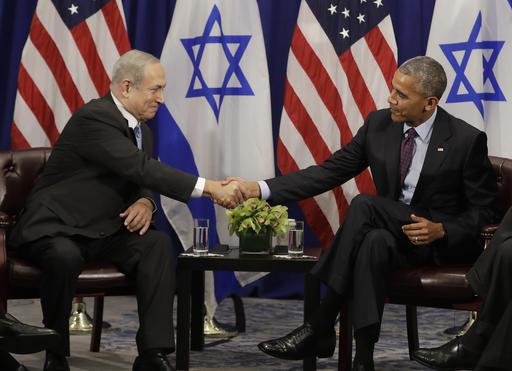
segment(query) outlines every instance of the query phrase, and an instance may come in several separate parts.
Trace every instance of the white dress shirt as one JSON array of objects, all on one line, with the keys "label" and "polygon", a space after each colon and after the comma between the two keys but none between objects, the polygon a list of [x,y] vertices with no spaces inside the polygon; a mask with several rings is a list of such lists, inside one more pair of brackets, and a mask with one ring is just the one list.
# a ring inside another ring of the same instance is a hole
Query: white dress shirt
[{"label": "white dress shirt", "polygon": [[[404,180],[404,183],[400,193],[399,200],[400,201],[406,204],[410,204],[417,185],[431,137],[434,123],[437,112],[437,108],[429,119],[415,128],[416,133],[418,134],[414,139],[415,145],[413,151],[413,157],[407,174]],[[413,127],[406,123],[405,122],[403,130],[403,135],[405,135],[406,131]]]}]

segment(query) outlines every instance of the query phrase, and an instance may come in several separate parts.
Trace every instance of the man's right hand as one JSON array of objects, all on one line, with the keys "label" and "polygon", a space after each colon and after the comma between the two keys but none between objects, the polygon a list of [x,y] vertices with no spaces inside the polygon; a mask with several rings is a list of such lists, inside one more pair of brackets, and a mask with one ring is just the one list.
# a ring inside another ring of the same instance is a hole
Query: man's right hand
[{"label": "man's right hand", "polygon": [[237,206],[245,200],[244,196],[241,190],[239,182],[235,181],[224,184],[219,181],[206,180],[205,185],[204,191],[203,195],[210,197],[216,203],[224,207],[229,208],[233,208]]},{"label": "man's right hand", "polygon": [[221,182],[222,185],[228,185],[232,182],[238,182],[240,186],[241,191],[245,200],[249,198],[260,198],[261,194],[260,188],[257,181],[245,181],[243,178],[230,176]]}]

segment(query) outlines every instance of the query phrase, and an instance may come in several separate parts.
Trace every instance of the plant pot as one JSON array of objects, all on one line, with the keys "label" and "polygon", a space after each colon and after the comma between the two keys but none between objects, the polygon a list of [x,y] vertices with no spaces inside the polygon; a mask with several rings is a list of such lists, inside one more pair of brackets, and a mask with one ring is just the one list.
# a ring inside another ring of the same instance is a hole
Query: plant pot
[{"label": "plant pot", "polygon": [[240,254],[259,254],[261,255],[266,254],[268,255],[272,253],[272,232],[268,231],[264,233],[257,234],[251,231],[239,234],[239,250]]}]

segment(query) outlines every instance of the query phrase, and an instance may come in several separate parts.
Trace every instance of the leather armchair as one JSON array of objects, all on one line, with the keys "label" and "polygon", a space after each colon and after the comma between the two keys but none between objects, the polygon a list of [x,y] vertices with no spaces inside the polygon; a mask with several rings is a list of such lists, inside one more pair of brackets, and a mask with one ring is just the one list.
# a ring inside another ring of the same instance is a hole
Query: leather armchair
[{"label": "leather armchair", "polygon": [[[7,311],[7,299],[39,298],[39,284],[41,272],[37,267],[26,261],[17,257],[15,249],[7,244],[7,237],[11,228],[16,222],[16,216],[23,207],[30,192],[35,182],[41,173],[51,152],[51,148],[31,148],[33,149],[10,151],[0,151],[0,307]],[[99,352],[102,326],[104,295],[123,295],[134,294],[134,288],[126,276],[110,263],[100,262],[92,262],[86,264],[78,279],[77,296],[94,296],[93,330],[91,338],[90,351]]]},{"label": "leather armchair", "polygon": [[[448,266],[431,266],[402,269],[392,273],[388,283],[388,295],[387,302],[395,304],[406,304],[406,316],[409,353],[410,357],[419,346],[419,341],[417,323],[417,306],[476,311],[480,308],[481,299],[476,296],[470,287],[465,277],[472,265],[467,264]],[[488,156],[496,174],[499,194],[504,212],[512,205],[512,160],[493,156]],[[345,305],[341,308],[339,348],[339,370],[346,371],[351,370],[352,350],[352,323],[347,306]],[[481,234],[487,246],[498,226],[494,225],[484,226]]]}]

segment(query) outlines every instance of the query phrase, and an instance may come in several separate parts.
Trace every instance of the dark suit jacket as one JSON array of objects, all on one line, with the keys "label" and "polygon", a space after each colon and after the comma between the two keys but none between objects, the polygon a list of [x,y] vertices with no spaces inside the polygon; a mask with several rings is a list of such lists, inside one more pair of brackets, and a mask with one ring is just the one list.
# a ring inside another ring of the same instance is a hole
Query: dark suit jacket
[{"label": "dark suit jacket", "polygon": [[111,235],[121,228],[123,219],[118,215],[140,197],[151,197],[151,190],[183,202],[188,200],[197,181],[197,177],[172,168],[151,158],[152,148],[152,139],[150,130],[144,124],[142,127],[144,150],[140,152],[134,142],[133,135],[126,121],[114,103],[109,92],[105,97],[91,101],[77,111],[68,122],[54,148],[41,177],[34,187],[11,235],[10,241],[14,246],[35,240],[44,236],[65,235],[75,235],[99,238]]},{"label": "dark suit jacket", "polygon": [[[463,121],[454,117],[438,106],[437,113],[430,142],[417,186],[411,202],[411,207],[421,215],[429,216],[434,222],[442,222],[446,231],[446,238],[437,244],[443,249],[438,252],[448,260],[457,260],[457,249],[475,245],[479,238],[480,227],[493,221],[496,208],[497,189],[495,176],[487,155],[486,135]],[[392,123],[389,108],[371,113],[353,139],[345,146],[336,152],[322,164],[280,177],[267,180],[271,193],[271,201],[278,203],[297,200],[317,195],[340,185],[369,167],[371,171],[378,195],[394,200],[398,199],[400,193],[399,176],[400,146],[403,130],[403,124]]]}]

